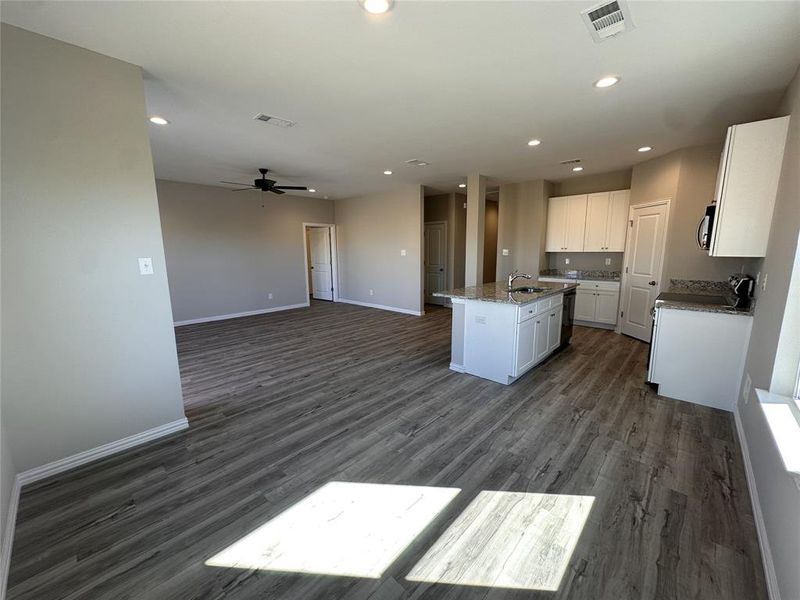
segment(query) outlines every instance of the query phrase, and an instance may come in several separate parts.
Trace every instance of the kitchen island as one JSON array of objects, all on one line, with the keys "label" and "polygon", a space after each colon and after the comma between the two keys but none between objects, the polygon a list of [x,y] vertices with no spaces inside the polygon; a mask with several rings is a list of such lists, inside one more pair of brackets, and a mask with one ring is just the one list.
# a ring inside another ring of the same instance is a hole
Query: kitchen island
[{"label": "kitchen island", "polygon": [[562,317],[564,310],[564,294],[577,288],[577,283],[559,283],[536,281],[509,292],[506,282],[497,282],[435,293],[434,295],[450,299],[453,305],[452,322],[451,369],[508,385],[541,362],[561,346]]}]

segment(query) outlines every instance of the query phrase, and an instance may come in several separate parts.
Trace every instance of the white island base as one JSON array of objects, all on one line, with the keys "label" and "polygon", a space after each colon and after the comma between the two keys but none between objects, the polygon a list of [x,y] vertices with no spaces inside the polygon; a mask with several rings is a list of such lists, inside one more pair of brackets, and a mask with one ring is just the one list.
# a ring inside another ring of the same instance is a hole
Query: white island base
[{"label": "white island base", "polygon": [[558,293],[536,301],[518,305],[507,303],[479,300],[452,298],[452,350],[450,369],[466,373],[507,385],[544,360],[560,346],[563,293]]}]

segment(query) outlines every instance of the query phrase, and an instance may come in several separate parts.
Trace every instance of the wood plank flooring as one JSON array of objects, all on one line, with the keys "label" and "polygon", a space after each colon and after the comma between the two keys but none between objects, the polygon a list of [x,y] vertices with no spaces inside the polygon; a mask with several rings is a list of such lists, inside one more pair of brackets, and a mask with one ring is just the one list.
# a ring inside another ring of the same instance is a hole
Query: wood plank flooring
[{"label": "wood plank flooring", "polygon": [[[729,414],[656,396],[644,383],[647,345],[604,330],[577,328],[571,345],[509,387],[449,371],[450,311],[432,306],[423,318],[340,304],[316,303],[310,308],[176,329],[190,430],[26,487],[21,498],[8,590],[9,600],[179,599],[506,600],[606,599],[763,600],[767,598],[741,455]],[[460,492],[377,579],[205,565],[210,559],[331,481],[459,488]],[[410,581],[406,577],[483,491],[590,496],[595,499],[556,592]]]}]

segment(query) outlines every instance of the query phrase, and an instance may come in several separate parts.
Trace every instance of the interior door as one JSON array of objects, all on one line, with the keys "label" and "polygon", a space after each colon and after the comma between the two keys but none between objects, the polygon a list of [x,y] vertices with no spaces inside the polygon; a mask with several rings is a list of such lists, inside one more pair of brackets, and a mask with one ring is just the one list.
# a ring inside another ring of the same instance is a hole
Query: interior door
[{"label": "interior door", "polygon": [[308,229],[310,253],[310,260],[312,272],[312,297],[315,299],[333,301],[333,287],[330,227],[314,227]]},{"label": "interior door", "polygon": [[431,222],[424,225],[424,253],[425,275],[425,302],[435,304],[444,304],[446,299],[432,296],[433,292],[444,291],[447,286],[447,241],[446,222]]},{"label": "interior door", "polygon": [[546,240],[546,252],[560,252],[566,250],[565,241],[568,197],[554,197],[549,199],[548,204]]},{"label": "interior door", "polygon": [[589,194],[587,199],[586,218],[586,224],[584,240],[584,251],[591,252],[597,252],[605,250],[607,237],[609,212],[609,204],[610,196],[608,192],[598,193]]},{"label": "interior door", "polygon": [[652,324],[652,309],[659,291],[663,262],[664,246],[668,214],[667,202],[646,206],[634,206],[630,210],[628,241],[625,258],[624,286],[622,292],[622,303],[621,332],[650,343]]}]

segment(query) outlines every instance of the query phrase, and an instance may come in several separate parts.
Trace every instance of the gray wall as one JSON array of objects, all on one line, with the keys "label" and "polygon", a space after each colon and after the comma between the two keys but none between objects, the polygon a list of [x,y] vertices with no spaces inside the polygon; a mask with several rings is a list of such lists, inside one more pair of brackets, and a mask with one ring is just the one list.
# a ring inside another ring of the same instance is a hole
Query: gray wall
[{"label": "gray wall", "polygon": [[560,181],[553,182],[553,191],[552,196],[563,196],[629,189],[631,184],[632,173],[631,169],[574,177]]},{"label": "gray wall", "polygon": [[[335,217],[339,255],[340,298],[417,312],[421,312],[423,307],[422,260],[423,198],[422,186],[404,186],[396,191],[335,201]],[[406,256],[401,256],[401,250],[406,250]],[[369,289],[375,292],[370,297]]]},{"label": "gray wall", "polygon": [[334,223],[333,201],[321,199],[250,192],[233,192],[224,188],[158,180],[157,187],[174,320],[177,322],[306,303],[306,281],[307,267],[304,261],[304,241],[303,222]]},{"label": "gray wall", "polygon": [[[497,279],[502,281],[507,274],[516,269],[534,275],[547,266],[547,259],[544,251],[547,213],[547,199],[554,194],[552,183],[541,180],[528,182],[500,185],[499,201]],[[502,256],[502,249],[509,249],[509,256]]]},{"label": "gray wall", "polygon": [[[792,283],[792,275],[800,230],[800,72],[795,77],[778,116],[792,114],[766,258],[760,266],[762,275],[769,274],[767,289],[758,296],[750,342],[744,371],[751,376],[753,386],[784,394],[791,394],[792,373],[796,373],[798,358],[798,323],[800,319],[800,296],[790,293],[790,287],[799,288],[798,273]],[[782,599],[800,598],[800,571],[797,567],[800,554],[800,492],[785,469],[761,410],[751,391],[749,403],[739,398],[738,410],[746,439],[769,543]]]},{"label": "gray wall", "polygon": [[[180,381],[145,108],[142,75],[138,67],[15,28],[2,25],[2,275],[2,422],[15,467],[22,471],[184,418]],[[140,276],[136,258],[152,256],[155,275]]]}]

